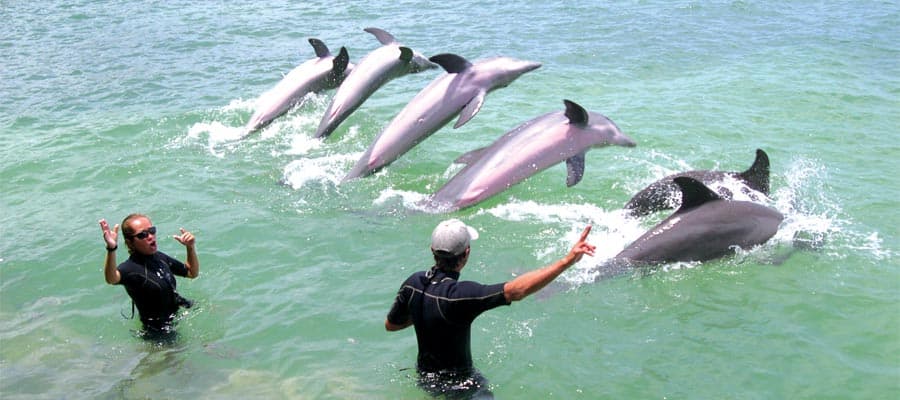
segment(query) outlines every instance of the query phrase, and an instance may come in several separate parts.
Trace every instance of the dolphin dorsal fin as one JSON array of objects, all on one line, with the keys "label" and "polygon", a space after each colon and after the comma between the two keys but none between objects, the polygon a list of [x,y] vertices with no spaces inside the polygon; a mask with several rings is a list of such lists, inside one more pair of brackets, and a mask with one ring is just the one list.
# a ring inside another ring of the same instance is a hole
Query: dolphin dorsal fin
[{"label": "dolphin dorsal fin", "polygon": [[397,42],[395,38],[390,33],[378,28],[370,27],[363,30],[374,35],[379,42],[384,45],[389,45]]},{"label": "dolphin dorsal fin", "polygon": [[567,187],[571,187],[580,182],[583,177],[585,165],[585,153],[583,152],[571,157],[566,160],[567,168],[567,182],[566,180]]},{"label": "dolphin dorsal fin", "polygon": [[769,194],[770,186],[770,163],[767,154],[761,149],[757,149],[754,163],[745,171],[740,173],[739,175],[751,188],[767,195]]},{"label": "dolphin dorsal fin", "polygon": [[569,123],[575,125],[584,125],[588,123],[588,114],[586,110],[581,106],[569,100],[563,100],[566,107],[565,116],[569,119]]},{"label": "dolphin dorsal fin", "polygon": [[680,188],[682,195],[682,201],[679,209],[675,213],[683,212],[699,206],[710,201],[721,200],[720,196],[698,180],[684,176],[680,176],[673,179],[674,183]]},{"label": "dolphin dorsal fin", "polygon": [[310,44],[313,48],[317,57],[321,58],[330,56],[331,54],[325,43],[318,39],[314,38],[309,38],[308,40]]},{"label": "dolphin dorsal fin", "polygon": [[447,73],[459,73],[464,71],[472,66],[471,62],[461,56],[455,54],[443,53],[430,57],[429,61],[437,64],[444,68]]},{"label": "dolphin dorsal fin", "polygon": [[487,93],[483,90],[477,93],[461,110],[459,118],[453,127],[455,129],[461,127],[475,116],[483,105]]},{"label": "dolphin dorsal fin", "polygon": [[410,62],[413,58],[414,54],[413,50],[408,47],[402,46],[398,48],[400,49],[400,55],[399,59],[404,62],[406,63]]}]

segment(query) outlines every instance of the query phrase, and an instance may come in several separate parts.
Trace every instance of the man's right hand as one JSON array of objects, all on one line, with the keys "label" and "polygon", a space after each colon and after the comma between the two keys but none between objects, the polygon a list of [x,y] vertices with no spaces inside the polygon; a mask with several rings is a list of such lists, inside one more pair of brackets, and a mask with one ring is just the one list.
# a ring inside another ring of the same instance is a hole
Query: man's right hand
[{"label": "man's right hand", "polygon": [[575,244],[570,251],[568,255],[571,259],[571,264],[577,263],[585,254],[593,257],[596,246],[587,243],[587,238],[591,230],[592,226],[588,225],[584,230],[581,235],[579,240]]},{"label": "man's right hand", "polygon": [[106,220],[102,218],[99,222],[104,240],[106,243],[106,249],[112,249],[117,247],[117,241],[119,226],[117,223],[111,231]]}]

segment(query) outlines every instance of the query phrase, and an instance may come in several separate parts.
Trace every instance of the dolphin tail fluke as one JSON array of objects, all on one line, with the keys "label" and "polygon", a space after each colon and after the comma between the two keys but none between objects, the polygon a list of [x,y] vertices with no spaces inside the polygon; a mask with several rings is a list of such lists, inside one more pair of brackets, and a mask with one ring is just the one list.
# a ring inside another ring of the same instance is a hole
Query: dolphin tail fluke
[{"label": "dolphin tail fluke", "polygon": [[333,59],[333,65],[332,70],[330,73],[329,80],[333,82],[334,86],[338,86],[343,80],[345,72],[349,64],[349,55],[345,47],[342,46],[340,50],[338,55]]},{"label": "dolphin tail fluke", "polygon": [[325,43],[318,39],[314,38],[309,38],[308,40],[310,44],[313,48],[317,57],[320,58],[327,57],[331,55],[329,50],[325,44]]},{"label": "dolphin tail fluke", "polygon": [[751,188],[767,195],[769,195],[770,187],[770,162],[766,153],[761,149],[757,149],[754,163],[745,171],[740,173],[739,175]]},{"label": "dolphin tail fluke", "polygon": [[483,105],[486,95],[486,91],[481,91],[475,96],[465,105],[460,113],[460,117],[454,125],[453,128],[455,129],[460,127],[466,123],[474,117],[479,111]]},{"label": "dolphin tail fluke", "polygon": [[572,157],[571,157],[566,160],[567,168],[567,179],[566,181],[567,187],[572,187],[581,181],[583,177],[585,165],[585,153],[581,153]]}]

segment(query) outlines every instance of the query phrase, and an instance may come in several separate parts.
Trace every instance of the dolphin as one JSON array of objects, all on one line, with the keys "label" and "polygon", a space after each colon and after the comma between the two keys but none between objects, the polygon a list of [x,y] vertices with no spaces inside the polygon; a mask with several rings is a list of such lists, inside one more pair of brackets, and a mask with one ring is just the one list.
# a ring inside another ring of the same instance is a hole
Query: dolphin
[{"label": "dolphin", "polygon": [[633,147],[637,143],[622,133],[615,123],[599,113],[589,112],[579,105],[564,99],[565,111],[551,112],[526,122],[505,134],[489,146],[462,155],[456,162],[468,164],[424,202],[427,207],[440,211],[451,211],[471,206],[507,189],[536,173],[565,160],[567,164],[567,186],[571,187],[583,179],[585,154],[589,149],[610,145]]},{"label": "dolphin", "polygon": [[343,180],[345,181],[359,177],[369,175],[391,163],[445,125],[456,116],[461,115],[453,127],[458,128],[473,118],[483,105],[486,95],[495,89],[507,86],[521,75],[540,67],[540,63],[513,59],[506,57],[497,57],[479,61],[474,64],[460,56],[452,54],[439,54],[428,59],[443,67],[447,73],[435,79],[409,102],[374,140],[369,148]]},{"label": "dolphin", "polygon": [[[749,189],[768,195],[770,188],[769,183],[770,167],[768,155],[762,149],[757,149],[755,161],[745,172],[728,172],[708,170],[696,170],[679,173],[667,176],[651,184],[637,193],[623,207],[633,216],[644,216],[656,211],[677,207],[677,201],[678,187],[673,183],[674,178],[684,176],[709,184],[720,182],[729,177],[733,178],[747,186],[741,190],[753,199],[757,199]],[[733,197],[732,193],[725,188],[721,188],[719,194],[728,199]]]},{"label": "dolphin", "polygon": [[684,175],[672,179],[681,192],[682,201],[678,210],[649,230],[614,257],[615,260],[633,265],[643,265],[685,261],[705,261],[721,257],[733,252],[736,247],[747,249],[764,243],[775,234],[784,218],[783,214],[772,208],[754,202],[729,200],[725,199],[698,180]]},{"label": "dolphin", "polygon": [[338,87],[354,66],[349,62],[349,57],[345,47],[341,47],[338,56],[332,56],[328,48],[320,39],[310,38],[309,42],[315,51],[317,58],[306,61],[293,69],[275,86],[261,96],[256,103],[256,109],[246,125],[243,137],[264,127],[299,103],[308,94]]},{"label": "dolphin", "polygon": [[369,27],[363,30],[374,35],[384,45],[366,55],[356,66],[339,87],[325,113],[315,133],[315,137],[321,138],[329,135],[374,92],[389,81],[407,74],[420,72],[437,66],[422,55],[405,46],[400,45],[392,35],[383,30]]}]

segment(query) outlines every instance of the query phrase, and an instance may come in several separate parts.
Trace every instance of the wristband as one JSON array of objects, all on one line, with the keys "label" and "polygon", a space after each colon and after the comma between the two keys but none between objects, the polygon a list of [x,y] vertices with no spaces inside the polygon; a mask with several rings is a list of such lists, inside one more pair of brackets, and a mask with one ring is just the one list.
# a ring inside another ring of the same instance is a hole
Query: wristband
[{"label": "wristband", "polygon": [[116,245],[115,247],[111,248],[107,247],[106,249],[109,253],[110,252],[116,251],[118,246]]}]

